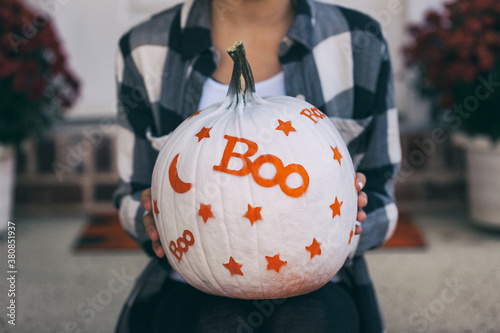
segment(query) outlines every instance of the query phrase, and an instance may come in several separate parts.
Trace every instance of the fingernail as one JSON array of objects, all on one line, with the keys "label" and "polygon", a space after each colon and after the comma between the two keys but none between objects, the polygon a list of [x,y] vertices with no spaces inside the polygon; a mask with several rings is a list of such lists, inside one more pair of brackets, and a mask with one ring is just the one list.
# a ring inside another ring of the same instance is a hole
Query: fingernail
[{"label": "fingernail", "polygon": [[358,186],[359,190],[362,190],[364,186],[363,182],[358,182]]},{"label": "fingernail", "polygon": [[367,203],[367,199],[365,198],[363,198],[364,204],[366,207]]}]

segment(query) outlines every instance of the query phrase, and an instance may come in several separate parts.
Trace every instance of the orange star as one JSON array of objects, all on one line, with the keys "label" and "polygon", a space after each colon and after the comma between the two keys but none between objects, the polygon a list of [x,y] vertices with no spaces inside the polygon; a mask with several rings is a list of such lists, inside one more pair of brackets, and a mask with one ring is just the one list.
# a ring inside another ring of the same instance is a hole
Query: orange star
[{"label": "orange star", "polygon": [[187,118],[188,119],[190,119],[196,116],[197,115],[198,115],[202,112],[200,111],[202,110],[198,111]]},{"label": "orange star", "polygon": [[153,200],[154,212],[156,214],[157,218],[160,212],[157,205],[157,200]]},{"label": "orange star", "polygon": [[243,274],[240,268],[243,266],[243,265],[236,262],[233,258],[234,257],[230,257],[229,261],[227,264],[223,264],[223,266],[227,268],[230,271],[231,275],[231,276],[236,275],[242,275],[243,277]]},{"label": "orange star", "polygon": [[285,261],[280,260],[279,255],[280,254],[277,254],[273,257],[266,256],[267,262],[268,260],[267,270],[271,270],[273,269],[277,272],[279,272],[280,268],[288,263]]},{"label": "orange star", "polygon": [[291,122],[291,121],[284,122],[278,119],[279,125],[276,129],[277,130],[281,130],[286,134],[284,135],[288,136],[290,132],[294,132],[296,131],[295,128],[292,127]]},{"label": "orange star", "polygon": [[332,208],[333,213],[332,218],[334,218],[338,215],[340,216],[341,214],[340,209],[341,205],[342,207],[343,201],[339,203],[337,196],[334,204],[330,205],[331,210]]},{"label": "orange star", "polygon": [[318,255],[321,255],[321,249],[320,247],[321,243],[317,242],[318,241],[314,238],[312,243],[310,246],[306,246],[306,250],[309,251],[311,256],[310,255],[311,260],[314,256]]},{"label": "orange star", "polygon": [[261,213],[260,214],[262,207],[252,207],[249,203],[248,205],[248,211],[243,215],[244,217],[249,219],[252,226],[253,226],[254,223],[259,220],[262,220]]},{"label": "orange star", "polygon": [[342,156],[339,151],[338,148],[338,147],[333,148],[333,147],[330,148],[333,150],[334,156],[333,158],[338,161],[339,165],[341,165],[341,162]]},{"label": "orange star", "polygon": [[212,129],[210,128],[203,127],[195,136],[198,137],[198,142],[205,138],[210,138],[209,131]]},{"label": "orange star", "polygon": [[351,244],[353,233],[354,235],[354,232],[351,228],[349,239],[348,245]]},{"label": "orange star", "polygon": [[199,208],[198,216],[201,216],[204,222],[205,224],[209,218],[214,218],[213,212],[211,210],[211,205],[200,204],[200,210]]}]

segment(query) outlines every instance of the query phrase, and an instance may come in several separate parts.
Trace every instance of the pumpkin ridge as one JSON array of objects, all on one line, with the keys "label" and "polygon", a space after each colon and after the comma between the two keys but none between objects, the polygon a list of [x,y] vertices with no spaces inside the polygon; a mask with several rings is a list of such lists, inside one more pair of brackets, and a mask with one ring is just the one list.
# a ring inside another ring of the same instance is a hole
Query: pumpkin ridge
[{"label": "pumpkin ridge", "polygon": [[[222,219],[223,219],[222,223],[226,238],[228,241],[227,243],[229,251],[228,250],[230,258],[233,255],[233,251],[232,240],[229,236],[229,232],[227,223],[226,222],[226,218],[224,213]],[[234,280],[233,278],[232,281],[236,281],[236,283],[238,286],[239,291],[244,294],[242,290],[241,289],[241,285],[237,276]],[[224,192],[226,191],[220,191],[220,202],[222,203],[227,201],[223,200],[225,199],[225,195]],[[225,293],[226,292],[223,288],[222,291],[223,289]],[[228,259],[224,259],[222,260],[226,260]],[[223,262],[220,263],[223,264]]]},{"label": "pumpkin ridge", "polygon": [[[244,138],[245,136],[242,129],[246,127],[241,125],[245,120],[245,114],[239,112],[236,117],[237,117],[237,128],[236,132],[238,137]],[[246,177],[246,180],[243,182],[248,190],[249,196],[249,200],[253,205],[255,202],[255,197],[252,180],[250,177]],[[254,242],[257,254],[260,252],[259,231],[258,224],[255,230],[256,241]],[[262,283],[262,273],[259,269],[259,275],[261,282],[261,293],[265,295]],[[246,294],[244,298],[247,298]],[[250,226],[253,228],[253,225]]]},{"label": "pumpkin ridge", "polygon": [[[261,245],[260,240],[259,234],[260,236],[260,223],[257,223],[255,231],[256,239],[257,249],[256,253],[261,253],[260,249]],[[258,269],[261,288],[261,293],[264,299],[267,298],[263,282],[264,282],[263,275],[263,270],[260,269],[260,266]],[[247,181],[247,182],[250,188],[250,197],[253,204],[255,201],[254,199],[255,195],[251,185],[250,180]],[[262,217],[260,218],[264,221],[265,221]]]},{"label": "pumpkin ridge", "polygon": [[[185,262],[187,261],[189,266],[190,267],[192,272],[199,280],[203,280],[201,276],[199,274],[193,267],[193,265],[190,260],[184,260]],[[198,154],[195,154],[197,161],[195,162],[198,162],[199,157],[199,151],[201,148],[203,144],[201,145],[197,145],[196,149],[198,153]],[[187,145],[183,145],[185,146],[179,148],[181,148],[181,153],[187,151]],[[177,197],[175,194],[173,197],[173,205],[176,206]],[[178,235],[180,234],[176,224],[174,223],[175,230],[175,234]],[[200,231],[198,226],[196,224],[196,228],[198,231],[198,237],[197,241],[199,242]],[[196,201],[197,195],[196,196],[197,191],[196,190],[194,195],[192,199]],[[180,146],[177,143],[181,140],[177,140],[175,146],[176,147]],[[196,184],[196,176],[195,178],[192,182],[192,184]],[[190,167],[189,170],[196,175],[196,170],[194,173]],[[197,166],[197,163],[192,164]],[[178,213],[177,209],[175,213]],[[175,153],[170,153],[172,155]],[[172,152],[176,151],[172,150]],[[176,219],[177,221],[177,216]]]},{"label": "pumpkin ridge", "polygon": [[[211,238],[207,238],[207,241],[200,240],[200,243],[205,263],[209,270],[214,282],[219,288],[225,296],[229,297],[228,293],[224,289],[221,284],[217,277],[214,273],[205,253],[206,244],[211,242]],[[203,151],[203,148],[206,142],[202,142],[201,145],[199,144],[196,145],[197,151],[194,155],[196,159],[195,163],[193,163],[193,167],[195,170],[196,177],[198,177],[197,170],[196,166],[197,166],[201,155],[199,151]],[[196,204],[202,200],[199,200],[198,191],[196,191],[194,198],[194,207],[196,207]],[[214,128],[217,120],[210,122],[210,127]],[[198,230],[198,234],[201,235],[201,232],[199,224],[196,224]],[[203,239],[206,237],[199,237]],[[201,282],[204,280],[200,278]]]},{"label": "pumpkin ridge", "polygon": [[[285,282],[284,284],[282,280],[281,286],[281,290],[280,295],[281,295],[285,294],[283,293],[286,287]],[[280,242],[281,244],[285,244],[284,236],[283,233],[280,233]],[[280,217],[280,221],[282,225],[284,223],[282,222],[286,222],[286,221],[282,221],[282,217]],[[279,133],[275,133],[276,136]],[[288,149],[290,149],[289,146]],[[285,278],[287,277],[286,275]],[[278,171],[277,169],[276,171]],[[278,115],[277,116],[278,118]],[[279,139],[279,136],[278,137]]]},{"label": "pumpkin ridge", "polygon": [[[318,127],[326,128],[324,124],[323,126],[323,122],[313,123],[307,123],[306,129],[309,133],[313,133],[314,137],[314,142],[318,144],[320,148],[319,150],[327,151],[328,153],[331,146],[331,139],[336,139],[333,137],[326,137],[325,135],[321,135],[319,130],[318,132]],[[310,204],[310,197],[305,194],[306,201],[306,205]],[[326,196],[330,193],[326,193],[329,188],[324,188]],[[321,158],[327,160],[327,156],[321,156]],[[313,181],[313,177],[311,177],[311,182]],[[329,161],[329,156],[328,159]],[[316,180],[317,183],[317,179]]]},{"label": "pumpkin ridge", "polygon": [[[255,235],[255,239],[254,242],[256,245],[256,250],[253,251],[260,254],[260,246],[259,227],[259,223],[253,223],[257,225],[255,225],[251,224],[250,229],[254,228]],[[255,202],[254,198],[255,196],[251,181],[249,177],[247,177],[247,181],[245,183],[247,184],[249,191],[250,195],[249,196],[250,202],[255,206]],[[259,277],[261,288],[261,293],[266,299],[265,292],[264,285],[263,285],[262,270],[258,268],[259,273]],[[240,132],[240,136],[241,138],[241,134]]]},{"label": "pumpkin ridge", "polygon": [[304,275],[303,280],[300,286],[298,287],[297,292],[300,293],[301,293],[303,287],[307,280],[307,278],[305,274],[304,272]]},{"label": "pumpkin ridge", "polygon": [[[307,190],[301,197],[301,198],[305,198],[304,199],[301,206],[303,207],[304,205],[307,206],[309,205],[309,198]],[[291,161],[297,161],[291,148],[290,145],[284,145],[287,149],[289,155],[287,156],[291,156]],[[302,282],[300,286],[297,290],[297,292],[299,292],[306,281],[306,268],[302,270],[303,277]],[[292,109],[291,107],[287,105],[287,107],[290,111]],[[286,140],[288,137],[283,138]],[[292,114],[290,118],[293,118]],[[292,112],[288,112],[286,113],[290,113]]]},{"label": "pumpkin ridge", "polygon": [[[160,235],[165,235],[165,229],[163,225],[163,223],[158,223],[159,218],[157,217],[155,220],[155,225],[156,225],[159,238],[160,238]],[[165,177],[158,177],[160,178],[158,186],[160,197],[158,198],[157,196],[156,200],[160,199],[160,205],[162,205],[163,196],[161,194],[161,190],[163,187],[163,183],[165,179]],[[167,167],[170,164],[166,163],[161,163],[163,164],[158,164],[160,165],[162,170],[160,174],[164,175]],[[169,160],[163,156],[165,155],[161,155],[156,159],[159,160]],[[153,172],[153,178],[151,179],[157,179],[157,177],[155,177],[156,165]],[[167,252],[164,246],[167,244],[162,244],[163,249],[165,253],[165,256],[167,256]],[[152,200],[155,195],[155,194],[152,190],[151,194]],[[164,154],[168,156],[169,158],[170,154]],[[152,186],[153,188],[153,184],[152,182]]]}]

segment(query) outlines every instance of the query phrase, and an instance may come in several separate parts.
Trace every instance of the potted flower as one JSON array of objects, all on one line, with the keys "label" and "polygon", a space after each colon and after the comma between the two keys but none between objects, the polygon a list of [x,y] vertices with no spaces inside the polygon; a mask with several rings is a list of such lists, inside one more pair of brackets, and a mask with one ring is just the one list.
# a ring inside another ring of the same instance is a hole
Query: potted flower
[{"label": "potted flower", "polygon": [[500,171],[500,98],[500,2],[496,0],[456,0],[446,4],[441,12],[432,11],[428,13],[423,23],[409,26],[408,30],[412,40],[404,49],[406,64],[416,70],[416,88],[426,98],[430,100],[433,107],[433,115],[443,123],[447,123],[453,129],[458,130],[454,137],[456,142],[467,150],[470,212],[473,220],[483,225],[500,227],[500,179],[497,175]]},{"label": "potted flower", "polygon": [[19,0],[1,0],[0,5],[0,232],[5,230],[10,211],[14,173],[14,149],[28,138],[39,136],[53,124],[56,120],[61,119],[62,113],[73,104],[78,93],[79,82],[69,70],[65,61],[66,57],[56,36],[53,28],[48,19],[29,9]]}]

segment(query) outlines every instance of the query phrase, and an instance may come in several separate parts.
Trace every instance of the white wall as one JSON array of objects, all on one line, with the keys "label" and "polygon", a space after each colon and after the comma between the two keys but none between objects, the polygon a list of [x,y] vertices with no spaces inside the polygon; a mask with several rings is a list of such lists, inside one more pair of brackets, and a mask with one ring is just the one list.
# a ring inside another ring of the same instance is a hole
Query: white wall
[{"label": "white wall", "polygon": [[44,0],[29,0],[37,9],[49,14],[53,19],[69,57],[69,62],[71,66],[82,81],[82,94],[77,104],[68,116],[72,118],[93,117],[112,117],[116,112],[113,107],[115,96],[114,67],[116,49],[119,37],[129,28],[147,17],[152,13],[180,2],[180,0]]},{"label": "white wall", "polygon": [[[54,19],[69,55],[71,65],[82,80],[83,84],[82,96],[78,104],[71,113],[71,117],[77,118],[86,117],[113,116],[115,112],[112,106],[115,97],[114,68],[115,53],[119,36],[133,25],[157,11],[179,2],[183,0],[30,0],[48,11]],[[408,87],[408,79],[402,65],[401,46],[405,38],[404,27],[409,20],[419,20],[428,8],[437,6],[444,0],[322,0],[326,2],[334,2],[347,7],[351,7],[367,13],[378,20],[382,25],[389,41],[395,74],[396,82],[397,106],[412,122],[421,123],[428,119],[425,105],[413,96]]]}]

